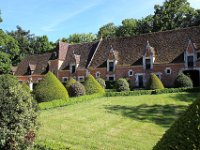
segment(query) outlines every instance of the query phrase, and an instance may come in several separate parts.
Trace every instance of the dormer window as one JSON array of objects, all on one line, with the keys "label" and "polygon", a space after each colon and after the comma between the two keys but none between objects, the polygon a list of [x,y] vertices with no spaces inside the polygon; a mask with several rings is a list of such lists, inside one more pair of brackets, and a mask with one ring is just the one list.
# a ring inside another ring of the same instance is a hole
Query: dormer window
[{"label": "dormer window", "polygon": [[143,68],[147,70],[149,70],[153,68],[153,64],[155,60],[155,49],[154,48],[150,46],[149,42],[147,41],[146,49],[145,53],[143,57]]},{"label": "dormer window", "polygon": [[107,63],[107,71],[109,72],[113,72],[115,68],[114,60],[108,60]]},{"label": "dormer window", "polygon": [[194,65],[194,56],[187,56],[187,66],[189,67],[193,67]]},{"label": "dormer window", "polygon": [[145,59],[145,66],[146,70],[150,70],[151,68],[151,59]]},{"label": "dormer window", "polygon": [[185,59],[185,66],[191,68],[195,66],[195,62],[197,58],[197,54],[195,48],[195,47],[191,40],[189,40],[189,43],[186,50],[184,54],[185,54],[184,61]]},{"label": "dormer window", "polygon": [[73,73],[71,74],[75,73],[76,69],[76,65],[75,64],[71,64],[70,67],[70,73]]}]

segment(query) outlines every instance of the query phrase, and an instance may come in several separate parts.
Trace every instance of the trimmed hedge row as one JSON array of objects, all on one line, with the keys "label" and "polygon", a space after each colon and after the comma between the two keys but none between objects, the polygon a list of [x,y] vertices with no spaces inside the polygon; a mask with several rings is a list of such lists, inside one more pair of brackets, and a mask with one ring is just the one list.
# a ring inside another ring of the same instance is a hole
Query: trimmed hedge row
[{"label": "trimmed hedge row", "polygon": [[39,109],[41,110],[45,110],[59,107],[62,107],[74,104],[85,101],[94,100],[94,99],[104,97],[104,95],[102,94],[95,94],[91,95],[86,95],[79,97],[70,98],[69,100],[63,99],[59,99],[47,102],[43,102],[38,104]]},{"label": "trimmed hedge row", "polygon": [[158,94],[173,93],[188,92],[199,92],[200,90],[200,88],[198,87],[194,88],[167,88],[163,89],[149,90],[139,90],[124,92],[118,92],[106,91],[106,95],[107,97],[118,96],[132,96],[147,95]]}]

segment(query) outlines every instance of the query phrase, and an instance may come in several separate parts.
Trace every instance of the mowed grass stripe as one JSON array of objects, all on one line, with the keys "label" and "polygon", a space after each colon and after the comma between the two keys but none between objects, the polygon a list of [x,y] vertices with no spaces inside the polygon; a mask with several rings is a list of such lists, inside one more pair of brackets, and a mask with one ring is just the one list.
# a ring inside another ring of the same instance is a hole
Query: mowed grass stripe
[{"label": "mowed grass stripe", "polygon": [[36,143],[42,144],[46,144],[52,148],[59,149],[69,147],[74,150],[83,149],[107,149],[105,150],[113,149],[118,150],[127,149],[148,150],[152,148],[154,144],[158,141],[165,131],[195,98],[197,94],[180,93],[178,94],[170,94],[137,96],[101,98],[64,107],[41,111],[39,119],[41,124]]}]

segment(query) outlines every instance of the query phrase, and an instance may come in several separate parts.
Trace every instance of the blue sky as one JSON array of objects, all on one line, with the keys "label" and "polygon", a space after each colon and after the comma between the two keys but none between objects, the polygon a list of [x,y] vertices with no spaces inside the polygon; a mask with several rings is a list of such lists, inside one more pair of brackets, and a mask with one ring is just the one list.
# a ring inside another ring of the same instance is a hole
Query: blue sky
[{"label": "blue sky", "polygon": [[[29,30],[36,35],[47,35],[51,41],[55,41],[60,38],[65,37],[67,38],[70,34],[77,33],[97,33],[99,28],[103,25],[113,21],[116,25],[120,25],[122,20],[128,18],[134,18],[139,19],[153,13],[154,9],[153,8],[155,4],[163,4],[164,0],[104,0],[6,0],[2,0],[0,8],[3,21],[4,22],[0,24],[0,28],[8,31],[15,30],[17,25],[20,25],[24,30]],[[200,0],[188,0],[193,8],[200,8]]]}]

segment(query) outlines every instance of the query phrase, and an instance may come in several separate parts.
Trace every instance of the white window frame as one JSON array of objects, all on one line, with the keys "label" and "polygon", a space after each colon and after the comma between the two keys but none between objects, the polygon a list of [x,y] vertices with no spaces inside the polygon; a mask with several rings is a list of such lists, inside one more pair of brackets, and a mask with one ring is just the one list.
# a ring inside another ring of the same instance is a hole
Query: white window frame
[{"label": "white window frame", "polygon": [[101,74],[98,70],[95,74],[96,78],[100,78]]},{"label": "white window frame", "polygon": [[70,72],[72,75],[72,66],[75,66],[75,70],[74,74],[76,71],[76,65],[77,64],[73,63],[71,64],[70,65]]},{"label": "white window frame", "polygon": [[139,85],[139,76],[143,76],[143,88],[145,86],[145,82],[146,82],[145,78],[145,74],[143,73],[136,73],[135,76],[135,81],[137,88]]},{"label": "white window frame", "polygon": [[111,81],[109,79],[109,77],[113,77],[113,81],[117,80],[116,79],[115,74],[111,75],[107,75],[107,81]]},{"label": "white window frame", "polygon": [[[134,75],[134,73],[132,69],[131,68],[128,72],[128,76],[130,77]],[[129,73],[132,72],[132,74]]]},{"label": "white window frame", "polygon": [[143,67],[146,71],[147,70],[146,67],[146,59],[150,59],[150,70],[153,69],[153,63],[154,59],[153,61],[154,57],[153,56],[151,57],[145,57],[144,55],[143,60]]},{"label": "white window frame", "polygon": [[[170,67],[166,67],[168,68],[165,68],[165,74],[167,75],[171,75],[172,73],[172,69]],[[166,72],[169,70],[170,70],[170,73]]]},{"label": "white window frame", "polygon": [[78,81],[80,82],[84,82],[85,80],[85,76],[78,76]]},{"label": "white window frame", "polygon": [[[107,60],[107,72],[114,72],[115,70],[115,60]],[[110,71],[109,68],[110,68],[109,65],[110,62],[113,62],[113,71]]]},{"label": "white window frame", "polygon": [[[62,77],[62,81],[63,83],[67,83],[68,81],[68,77]],[[67,81],[64,80],[67,79]]]}]

